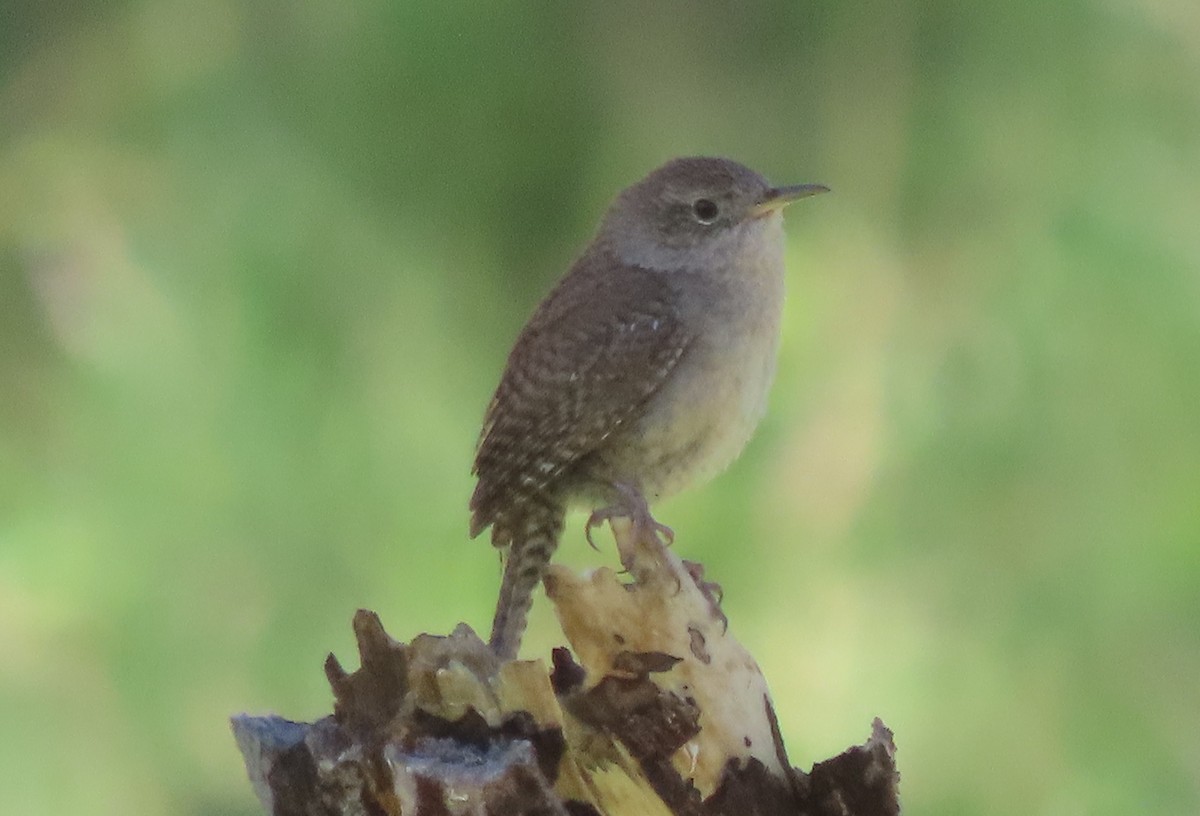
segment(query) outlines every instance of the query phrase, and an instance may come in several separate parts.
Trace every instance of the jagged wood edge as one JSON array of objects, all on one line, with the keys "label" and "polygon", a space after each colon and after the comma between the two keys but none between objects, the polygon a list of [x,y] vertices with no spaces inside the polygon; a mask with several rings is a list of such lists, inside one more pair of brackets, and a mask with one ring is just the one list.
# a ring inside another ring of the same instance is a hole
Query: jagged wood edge
[{"label": "jagged wood edge", "polygon": [[[701,570],[654,543],[635,540],[618,528],[618,546],[634,580],[626,585],[605,569],[582,577],[556,566],[547,577],[547,589],[579,662],[565,649],[555,650],[553,673],[536,660],[500,664],[470,628],[462,624],[449,637],[419,636],[406,645],[389,638],[375,613],[360,610],[354,621],[362,667],[348,674],[331,654],[325,668],[335,696],[334,714],[310,725],[274,717],[235,716],[231,723],[257,795],[268,813],[433,816],[460,811],[469,801],[472,813],[623,816],[635,814],[786,814],[890,816],[899,812],[893,734],[877,719],[867,742],[815,766],[808,775],[789,766],[765,684],[757,701],[738,701],[733,689],[747,684],[713,671],[699,682],[717,684],[705,699],[710,703],[722,694],[738,704],[730,717],[749,734],[769,733],[769,746],[739,752],[729,722],[702,727],[705,711],[689,693],[700,671],[742,648],[729,635],[712,585],[704,582]],[[696,757],[702,752],[708,767],[707,779]]]}]

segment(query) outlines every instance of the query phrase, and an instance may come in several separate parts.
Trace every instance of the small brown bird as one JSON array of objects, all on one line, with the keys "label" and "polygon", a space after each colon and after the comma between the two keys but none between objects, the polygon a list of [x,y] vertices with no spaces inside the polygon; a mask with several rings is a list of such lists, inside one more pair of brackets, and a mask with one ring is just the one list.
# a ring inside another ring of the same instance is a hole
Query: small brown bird
[{"label": "small brown bird", "polygon": [[491,526],[493,544],[508,551],[491,637],[491,648],[504,659],[516,657],[534,590],[559,541],[568,507],[578,504],[594,510],[586,529],[612,517],[625,516],[648,533],[672,535],[650,515],[649,503],[712,477],[738,456],[761,418],[774,372],[784,291],[782,206],[828,189],[814,184],[776,188],[746,166],[721,158],[680,158],[667,163],[618,195],[589,246],[538,307],[518,337],[485,417],[474,466],[478,481],[470,503],[472,537]]}]

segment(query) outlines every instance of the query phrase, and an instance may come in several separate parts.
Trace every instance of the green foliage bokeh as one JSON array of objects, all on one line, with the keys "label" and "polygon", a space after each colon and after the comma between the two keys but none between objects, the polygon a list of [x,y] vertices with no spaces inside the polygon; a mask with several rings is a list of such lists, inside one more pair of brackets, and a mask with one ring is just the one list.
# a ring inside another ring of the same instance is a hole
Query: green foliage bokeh
[{"label": "green foliage bokeh", "polygon": [[[1200,417],[1200,8],[1186,2],[683,3],[211,2],[22,3],[0,12],[0,813],[258,813],[225,721],[241,709],[312,719],[329,709],[320,663],[330,649],[353,662],[349,617],[360,605],[378,610],[396,637],[487,623],[499,571],[490,546],[465,536],[470,457],[483,410],[519,324],[583,242],[612,193],[672,155],[728,154],[781,182],[822,181],[836,192],[789,209],[789,289],[784,346],[769,418],[744,457],[718,481],[662,506],[683,551],[725,587],[725,611],[771,681],[793,762],[803,767],[865,737],[876,714],[897,731],[905,808],[920,814],[1200,813]],[[540,603],[526,650],[536,656],[556,642],[551,615]],[[615,559],[588,551],[574,522],[559,558],[581,566]]]}]

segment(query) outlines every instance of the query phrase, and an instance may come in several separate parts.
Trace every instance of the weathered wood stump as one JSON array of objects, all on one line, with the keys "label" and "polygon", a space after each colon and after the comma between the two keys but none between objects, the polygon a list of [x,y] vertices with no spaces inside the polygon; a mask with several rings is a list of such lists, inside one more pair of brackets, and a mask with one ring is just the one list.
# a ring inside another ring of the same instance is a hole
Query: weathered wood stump
[{"label": "weathered wood stump", "polygon": [[617,543],[632,580],[625,584],[608,568],[583,576],[552,566],[544,582],[570,647],[553,650],[551,671],[539,660],[501,663],[465,623],[445,638],[422,634],[406,645],[389,638],[375,613],[360,610],[354,621],[362,667],[348,674],[331,654],[324,667],[335,697],[334,714],[310,725],[272,717],[235,716],[232,726],[259,800],[274,816],[364,814],[375,816],[445,816],[449,814],[651,816],[655,814],[791,814],[880,816],[899,813],[892,733],[877,719],[867,742],[802,772],[789,765],[766,684],[754,660],[729,633],[712,585],[704,582],[701,571],[655,541],[639,541],[621,524],[616,525]]}]

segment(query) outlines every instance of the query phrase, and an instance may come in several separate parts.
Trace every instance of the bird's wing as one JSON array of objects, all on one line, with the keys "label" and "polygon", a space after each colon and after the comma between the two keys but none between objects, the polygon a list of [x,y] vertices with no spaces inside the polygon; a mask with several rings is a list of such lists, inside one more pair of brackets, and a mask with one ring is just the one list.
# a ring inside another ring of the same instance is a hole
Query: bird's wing
[{"label": "bird's wing", "polygon": [[[485,418],[473,471],[479,480],[471,501],[473,536],[494,522],[513,500],[536,499],[567,469],[640,414],[640,409],[668,378],[691,341],[674,308],[671,288],[662,273],[585,256],[540,306],[518,338]],[[607,262],[607,269],[580,265]]]}]

